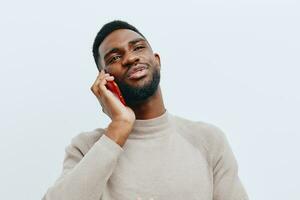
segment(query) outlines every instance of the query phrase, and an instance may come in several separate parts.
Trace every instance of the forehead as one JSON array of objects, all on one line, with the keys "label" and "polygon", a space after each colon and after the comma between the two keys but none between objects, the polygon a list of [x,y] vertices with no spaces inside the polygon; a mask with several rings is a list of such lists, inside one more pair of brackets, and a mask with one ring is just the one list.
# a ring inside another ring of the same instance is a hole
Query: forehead
[{"label": "forehead", "polygon": [[144,38],[142,36],[135,32],[131,30],[127,29],[118,29],[120,30],[116,30],[109,34],[103,41],[99,47],[99,52],[101,56],[102,57],[106,52],[112,48],[119,48],[127,46],[130,41],[140,38]]}]

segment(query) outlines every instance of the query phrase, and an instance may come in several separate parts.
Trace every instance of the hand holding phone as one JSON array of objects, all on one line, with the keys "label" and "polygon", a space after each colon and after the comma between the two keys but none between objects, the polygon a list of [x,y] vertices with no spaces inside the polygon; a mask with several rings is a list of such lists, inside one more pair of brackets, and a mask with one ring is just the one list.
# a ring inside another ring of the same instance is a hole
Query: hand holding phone
[{"label": "hand holding phone", "polygon": [[115,120],[119,120],[126,121],[132,123],[135,121],[135,115],[132,109],[126,105],[125,99],[123,97],[118,86],[114,80],[114,76],[111,75],[103,70],[101,70],[97,78],[91,88],[92,91],[97,98],[102,107],[102,111],[110,117],[113,121]]},{"label": "hand holding phone", "polygon": [[135,120],[135,114],[133,110],[129,107],[123,105],[126,105],[125,101],[117,85],[114,81],[114,77],[109,74],[104,72],[102,69],[97,77],[91,88],[92,91],[97,98],[102,107],[102,111],[110,117],[112,121],[111,122],[106,129],[105,134],[106,135],[122,147],[123,146],[132,130]]},{"label": "hand holding phone", "polygon": [[126,103],[122,95],[118,86],[115,81],[111,80],[113,81],[107,81],[106,85],[107,89],[108,89],[117,96],[124,106],[126,106]]}]

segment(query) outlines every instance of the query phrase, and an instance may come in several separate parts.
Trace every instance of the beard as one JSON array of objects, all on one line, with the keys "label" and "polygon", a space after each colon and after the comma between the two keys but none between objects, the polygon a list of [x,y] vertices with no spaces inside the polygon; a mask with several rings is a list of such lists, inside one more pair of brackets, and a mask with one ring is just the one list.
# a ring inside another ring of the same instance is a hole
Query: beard
[{"label": "beard", "polygon": [[160,80],[160,71],[157,69],[155,69],[150,80],[146,82],[143,86],[137,87],[132,86],[128,84],[125,81],[121,81],[115,80],[118,85],[123,97],[124,98],[127,105],[134,105],[136,104],[144,101],[153,95],[156,91],[158,87]]}]

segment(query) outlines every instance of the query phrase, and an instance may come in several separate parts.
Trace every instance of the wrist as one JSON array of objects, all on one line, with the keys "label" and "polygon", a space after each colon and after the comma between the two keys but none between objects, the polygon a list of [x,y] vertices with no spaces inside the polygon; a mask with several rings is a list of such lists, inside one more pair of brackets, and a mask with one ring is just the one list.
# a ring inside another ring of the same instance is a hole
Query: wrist
[{"label": "wrist", "polygon": [[114,121],[110,123],[106,130],[106,131],[105,135],[112,139],[114,141],[122,147],[125,143],[129,135],[132,130],[133,126],[133,124],[127,122],[121,121]]}]

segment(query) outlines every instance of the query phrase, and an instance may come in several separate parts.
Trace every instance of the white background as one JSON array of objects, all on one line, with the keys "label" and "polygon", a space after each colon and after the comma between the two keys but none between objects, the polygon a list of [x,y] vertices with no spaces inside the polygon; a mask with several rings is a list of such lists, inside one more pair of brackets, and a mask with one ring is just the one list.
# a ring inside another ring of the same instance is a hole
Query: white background
[{"label": "white background", "polygon": [[61,172],[64,149],[70,142],[71,138],[83,131],[87,131],[106,126],[110,120],[101,112],[100,105],[89,89],[98,74],[93,60],[91,47],[96,34],[103,24],[114,19],[121,19],[133,24],[146,36],[155,51],[160,53],[162,62],[161,83],[166,108],[172,113],[192,120],[203,121],[215,124],[225,132],[238,161],[240,176],[251,200],[300,200],[299,182],[300,156],[299,137],[300,97],[299,89],[300,45],[300,2],[295,0],[199,1],[184,0],[180,3],[172,1],[111,1],[37,1],[8,1],[0,6],[0,24],[1,28],[0,47],[0,89],[1,93],[0,132],[0,150],[1,154],[0,177],[0,199],[40,199],[50,185],[54,182]]}]

